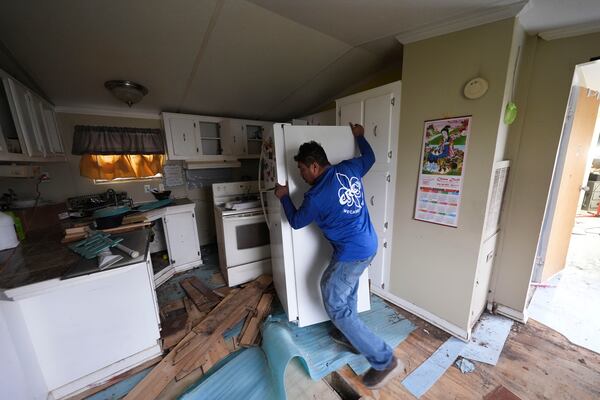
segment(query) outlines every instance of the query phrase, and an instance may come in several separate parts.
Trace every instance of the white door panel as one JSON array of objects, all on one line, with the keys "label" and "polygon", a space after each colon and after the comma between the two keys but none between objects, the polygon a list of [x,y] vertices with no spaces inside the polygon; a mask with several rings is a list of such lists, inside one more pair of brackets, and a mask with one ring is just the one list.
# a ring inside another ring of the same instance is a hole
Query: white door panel
[{"label": "white door panel", "polygon": [[168,214],[164,219],[170,257],[173,261],[173,266],[179,266],[196,260],[200,257],[199,252],[199,244],[196,231],[195,220],[192,213]]},{"label": "white door panel", "polygon": [[369,276],[371,280],[371,284],[380,287],[383,282],[384,262],[387,255],[385,251],[384,243],[388,240],[386,233],[387,229],[386,225],[387,195],[389,184],[387,181],[388,174],[388,170],[377,170],[371,169],[363,179],[364,188],[366,201],[368,206],[369,215],[378,237],[378,250],[375,258],[371,264]]},{"label": "white door panel", "polygon": [[363,124],[363,111],[362,102],[353,103],[345,104],[339,106],[339,118],[338,125],[343,126],[348,126],[349,122]]},{"label": "white door panel", "polygon": [[376,155],[376,164],[385,164],[389,163],[388,151],[390,151],[391,139],[390,123],[391,121],[391,94],[387,94],[382,96],[371,98],[364,101],[364,118],[365,138],[367,139]]},{"label": "white door panel", "polygon": [[170,127],[171,137],[174,155],[180,157],[192,157],[198,154],[196,139],[196,128],[194,120],[183,118],[169,118],[168,122]]}]

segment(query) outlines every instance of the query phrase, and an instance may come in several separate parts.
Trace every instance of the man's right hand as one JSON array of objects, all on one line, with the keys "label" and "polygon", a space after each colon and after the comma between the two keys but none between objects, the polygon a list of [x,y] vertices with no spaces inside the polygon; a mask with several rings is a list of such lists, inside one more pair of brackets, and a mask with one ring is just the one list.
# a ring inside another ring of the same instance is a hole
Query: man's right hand
[{"label": "man's right hand", "polygon": [[289,190],[287,184],[286,185],[282,185],[276,184],[276,186],[274,192],[275,196],[280,199],[284,197],[285,196],[289,195]]},{"label": "man's right hand", "polygon": [[356,138],[361,137],[359,136],[364,136],[364,130],[363,126],[359,124],[355,124],[349,123],[350,127],[352,131],[353,136]]}]

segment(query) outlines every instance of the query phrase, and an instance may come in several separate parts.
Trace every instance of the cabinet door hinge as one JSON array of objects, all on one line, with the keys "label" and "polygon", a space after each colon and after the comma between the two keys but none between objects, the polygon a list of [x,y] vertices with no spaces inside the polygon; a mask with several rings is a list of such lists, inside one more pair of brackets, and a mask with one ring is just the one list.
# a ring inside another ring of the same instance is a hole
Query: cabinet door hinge
[{"label": "cabinet door hinge", "polygon": [[385,285],[383,282],[381,285],[382,290],[383,289],[385,289]]},{"label": "cabinet door hinge", "polygon": [[383,243],[383,247],[386,248],[388,247],[388,245],[387,241]]},{"label": "cabinet door hinge", "polygon": [[195,128],[196,128],[196,124],[194,121],[193,126]]},{"label": "cabinet door hinge", "polygon": [[386,181],[389,182],[391,182],[391,176],[389,173],[386,177]]},{"label": "cabinet door hinge", "polygon": [[341,109],[338,109],[338,116],[341,120]]},{"label": "cabinet door hinge", "polygon": [[392,151],[389,151],[388,154],[388,158],[392,159],[390,158],[392,158],[392,153],[393,155]]},{"label": "cabinet door hinge", "polygon": [[395,104],[395,97],[392,97],[391,102],[392,106],[396,105]]},{"label": "cabinet door hinge", "polygon": [[195,214],[193,212],[192,214],[192,218],[195,218]]},{"label": "cabinet door hinge", "polygon": [[197,255],[200,256],[200,251],[199,252],[198,250]]}]

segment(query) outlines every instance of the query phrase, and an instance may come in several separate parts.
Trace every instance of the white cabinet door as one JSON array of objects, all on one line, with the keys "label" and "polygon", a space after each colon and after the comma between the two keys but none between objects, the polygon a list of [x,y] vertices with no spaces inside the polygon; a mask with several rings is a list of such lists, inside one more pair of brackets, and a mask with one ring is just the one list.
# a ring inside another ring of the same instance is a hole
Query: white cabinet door
[{"label": "white cabinet door", "polygon": [[244,155],[244,142],[245,138],[243,121],[239,119],[227,119],[221,122],[221,128],[222,136],[224,143],[223,154],[227,155],[236,156]]},{"label": "white cabinet door", "polygon": [[51,153],[56,155],[60,155],[64,154],[64,148],[62,142],[58,125],[56,118],[56,114],[54,110],[48,105],[44,103],[40,104],[43,121],[45,125],[45,129],[48,137],[49,149]]},{"label": "white cabinet door", "polygon": [[367,139],[376,155],[376,165],[387,165],[390,159],[391,133],[390,126],[391,120],[391,102],[392,94],[388,94],[371,98],[364,101],[364,118],[365,138]]},{"label": "white cabinet door", "polygon": [[45,151],[41,138],[37,137],[35,132],[33,116],[30,111],[29,93],[26,88],[12,79],[8,78],[4,78],[5,85],[9,91],[9,101],[11,110],[19,138],[20,142],[25,144],[28,155],[32,157],[39,157],[43,156]]},{"label": "white cabinet door", "polygon": [[27,100],[28,98],[29,112],[32,117],[35,135],[37,140],[43,144],[44,152],[45,157],[52,156],[52,152],[51,147],[48,130],[44,120],[43,105],[43,101],[30,93],[28,93]]},{"label": "white cabinet door", "polygon": [[165,131],[167,138],[171,145],[169,148],[170,152],[169,157],[176,160],[189,159],[197,158],[200,153],[198,144],[196,143],[197,129],[196,121],[190,118],[167,117],[165,121]]},{"label": "white cabinet door", "polygon": [[172,266],[177,267],[200,259],[200,251],[196,225],[195,215],[191,212],[181,212],[183,213],[170,214],[166,215],[163,220],[164,221],[169,253],[172,261]]},{"label": "white cabinet door", "polygon": [[365,198],[368,208],[371,221],[375,229],[378,239],[378,248],[377,253],[369,268],[369,277],[371,280],[371,284],[380,287],[384,281],[384,267],[386,260],[389,255],[387,251],[388,243],[391,239],[387,234],[389,223],[386,218],[387,204],[389,185],[388,180],[388,171],[384,170],[376,170],[372,169],[363,179]]},{"label": "white cabinet door", "polygon": [[363,101],[357,101],[357,102],[339,105],[338,112],[338,126],[348,126],[349,123],[356,123],[363,124]]}]

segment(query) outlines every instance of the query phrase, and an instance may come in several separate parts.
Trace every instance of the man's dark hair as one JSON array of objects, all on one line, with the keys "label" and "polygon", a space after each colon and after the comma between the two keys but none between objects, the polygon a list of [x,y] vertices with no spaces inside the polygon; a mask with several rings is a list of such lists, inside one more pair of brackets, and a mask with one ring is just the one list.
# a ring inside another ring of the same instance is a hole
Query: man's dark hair
[{"label": "man's dark hair", "polygon": [[294,157],[295,162],[300,162],[308,166],[315,162],[322,167],[324,167],[330,164],[327,158],[327,156],[322,146],[318,143],[314,141],[310,141],[302,144],[299,149],[298,153]]}]

